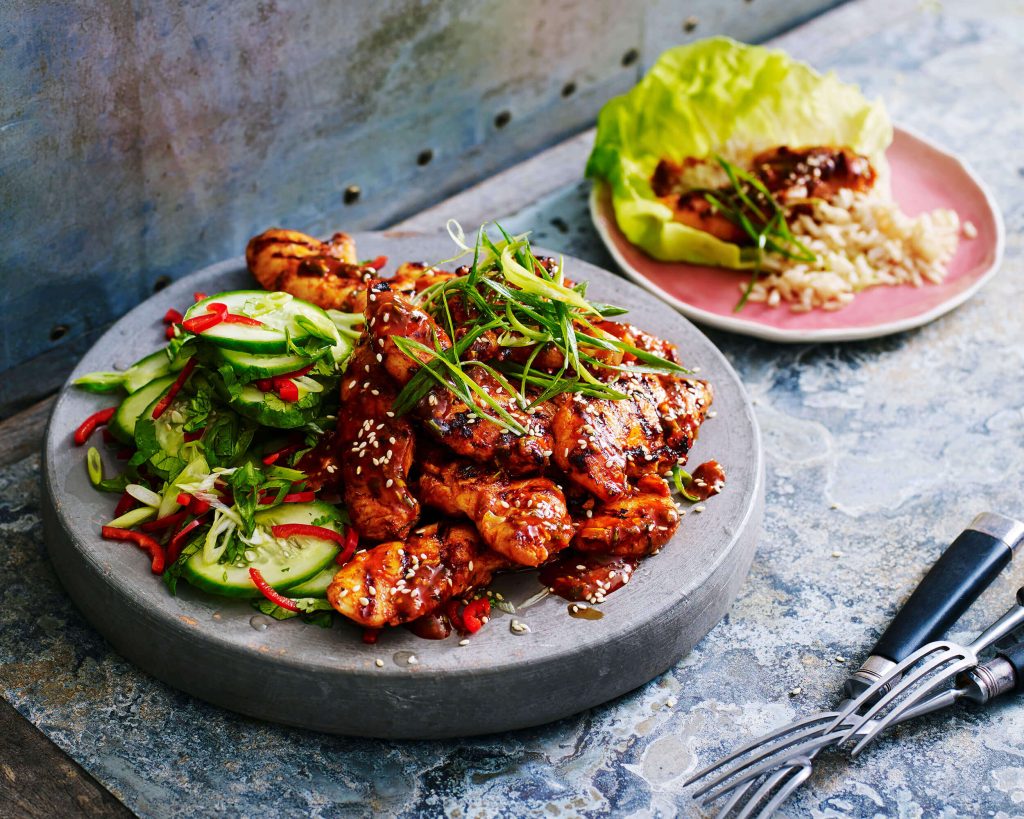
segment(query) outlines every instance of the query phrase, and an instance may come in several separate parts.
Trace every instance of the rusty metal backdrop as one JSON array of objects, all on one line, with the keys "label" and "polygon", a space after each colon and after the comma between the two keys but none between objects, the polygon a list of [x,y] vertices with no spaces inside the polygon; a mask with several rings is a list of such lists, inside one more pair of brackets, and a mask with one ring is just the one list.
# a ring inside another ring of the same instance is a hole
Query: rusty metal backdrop
[{"label": "rusty metal backdrop", "polygon": [[590,124],[605,99],[628,88],[663,48],[721,32],[754,42],[763,39],[839,3],[835,0],[569,0],[565,2],[428,0],[207,2],[10,0],[0,5],[0,364],[0,416],[49,392],[105,325],[172,279],[214,261],[240,253],[249,235],[275,223],[323,234],[338,228],[367,228],[391,223]]}]

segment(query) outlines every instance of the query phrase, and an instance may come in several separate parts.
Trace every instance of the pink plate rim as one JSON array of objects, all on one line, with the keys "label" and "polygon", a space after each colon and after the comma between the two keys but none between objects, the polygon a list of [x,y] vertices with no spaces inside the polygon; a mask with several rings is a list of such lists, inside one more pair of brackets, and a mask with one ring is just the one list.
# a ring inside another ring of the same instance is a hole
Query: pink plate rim
[{"label": "pink plate rim", "polygon": [[[618,230],[612,231],[614,216],[609,206],[603,204],[601,194],[603,183],[597,182],[592,187],[589,198],[589,207],[591,219],[603,243],[621,270],[631,279],[669,303],[685,316],[706,326],[776,342],[791,343],[854,341],[880,337],[920,327],[951,311],[969,299],[999,271],[1004,252],[1005,229],[1000,209],[988,187],[964,158],[938,145],[912,128],[898,124],[894,131],[904,136],[916,140],[947,161],[957,164],[978,190],[994,226],[994,250],[989,254],[990,262],[969,272],[971,283],[929,309],[893,321],[822,328],[783,328],[755,319],[717,313],[686,302],[651,281],[627,259],[620,244],[628,242]],[[653,266],[667,264],[647,257],[644,263]]]}]

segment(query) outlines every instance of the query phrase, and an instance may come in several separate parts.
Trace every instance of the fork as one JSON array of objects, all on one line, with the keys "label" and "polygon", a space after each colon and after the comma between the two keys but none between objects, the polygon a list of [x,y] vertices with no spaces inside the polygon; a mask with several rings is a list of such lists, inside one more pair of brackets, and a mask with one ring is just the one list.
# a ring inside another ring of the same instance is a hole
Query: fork
[{"label": "fork", "polygon": [[[977,674],[983,667],[989,670],[978,683],[983,686],[996,686],[1014,660],[1014,651],[1003,652],[1000,656],[1004,663],[993,668],[982,666],[979,655],[1024,625],[1024,586],[1017,593],[1016,602],[1007,612],[966,647],[944,640],[922,646],[871,687],[881,695],[864,713],[849,721],[845,728],[840,744],[857,735],[857,741],[850,753],[855,758],[873,738],[895,722],[900,721],[901,715],[948,682],[956,680],[964,674]],[[870,729],[861,733],[870,723]]]},{"label": "fork", "polygon": [[[1024,692],[1024,640],[1004,649],[993,659],[963,674],[956,687],[934,694],[915,704],[910,703],[883,726],[877,718],[858,725],[846,722],[836,731],[816,736],[801,745],[801,755],[788,757],[784,766],[779,767],[774,763],[767,763],[764,768],[775,773],[758,786],[757,782],[764,771],[755,767],[747,771],[733,787],[733,794],[718,815],[726,816],[737,807],[742,807],[737,816],[768,817],[796,791],[811,774],[812,756],[821,748],[842,743],[851,735],[859,741],[861,748],[878,737],[885,729],[923,715],[947,708],[964,699],[982,705],[1011,691]],[[760,806],[767,797],[771,800]]]},{"label": "fork", "polygon": [[[837,710],[798,720],[746,745],[692,776],[686,786],[711,777],[693,796],[707,804],[733,792],[719,814],[722,818],[737,810],[737,817],[752,817],[758,804],[775,791],[769,803],[757,815],[767,816],[810,776],[814,757],[824,749],[850,737],[868,722],[855,719],[857,712],[886,693],[900,678],[891,671],[918,647],[940,636],[958,619],[1010,561],[1015,550],[1024,542],[1024,523],[995,513],[983,513],[949,546],[893,620],[864,664],[845,682],[846,697]],[[771,773],[767,780],[757,787],[758,777]]]}]

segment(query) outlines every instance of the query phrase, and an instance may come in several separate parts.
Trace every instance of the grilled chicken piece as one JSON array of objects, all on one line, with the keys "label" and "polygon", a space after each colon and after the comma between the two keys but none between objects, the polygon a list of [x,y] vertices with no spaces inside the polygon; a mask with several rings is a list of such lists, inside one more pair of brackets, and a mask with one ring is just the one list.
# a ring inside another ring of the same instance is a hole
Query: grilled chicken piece
[{"label": "grilled chicken piece", "polygon": [[[458,454],[478,461],[492,463],[497,460],[510,472],[517,475],[537,472],[546,466],[552,449],[552,441],[548,428],[553,409],[546,405],[529,414],[520,409],[514,399],[494,377],[481,367],[470,369],[471,378],[528,432],[520,436],[491,421],[482,418],[448,389],[437,385],[417,405],[415,412],[431,434]],[[365,315],[369,341],[375,353],[381,355],[384,368],[400,386],[408,383],[420,366],[432,358],[426,353],[416,354],[417,361],[400,351],[394,337],[412,339],[432,349],[438,344],[444,349],[451,349],[451,340],[429,315],[419,309],[402,294],[393,292],[385,281],[376,281],[371,286]],[[490,414],[495,411],[480,403]]]},{"label": "grilled chicken piece", "polygon": [[624,375],[610,384],[628,396],[621,400],[594,399],[565,393],[557,398],[558,409],[553,419],[554,459],[557,465],[576,482],[604,501],[610,501],[629,492],[629,478],[652,473],[664,473],[678,463],[683,463],[711,403],[711,391],[705,381],[637,373]]},{"label": "grilled chicken piece", "polygon": [[[510,474],[518,476],[538,473],[548,466],[554,445],[550,429],[555,407],[549,403],[537,405],[532,413],[523,412],[504,388],[492,375],[482,368],[473,368],[469,373],[471,378],[497,403],[526,430],[526,434],[519,435],[492,421],[482,418],[461,399],[445,388],[437,387],[419,402],[415,410],[433,436],[460,456],[484,463],[500,463]],[[489,415],[495,414],[492,408],[483,406]]]},{"label": "grilled chicken piece", "polygon": [[250,271],[263,288],[272,291],[282,291],[326,309],[352,310],[357,304],[359,295],[365,288],[371,270],[357,265],[354,242],[346,233],[336,233],[327,244],[298,231],[273,228],[252,238],[246,247],[246,260]]},{"label": "grilled chicken piece", "polygon": [[407,478],[413,461],[415,442],[414,432],[408,418],[397,417],[391,409],[397,390],[376,361],[376,356],[365,340],[356,348],[342,382],[336,435],[345,503],[355,527],[363,538],[375,541],[406,537],[419,515],[420,505],[409,489]]},{"label": "grilled chicken piece", "polygon": [[572,544],[577,551],[629,557],[642,557],[657,551],[672,537],[678,526],[680,517],[667,482],[656,474],[641,476],[636,487],[620,497],[597,508],[592,517],[583,519]]},{"label": "grilled chicken piece", "polygon": [[454,273],[433,268],[422,262],[405,262],[400,265],[392,278],[386,280],[392,290],[410,296],[420,293],[429,287],[455,277]]},{"label": "grilled chicken piece", "polygon": [[441,467],[428,461],[420,478],[420,497],[423,502],[451,515],[465,514],[473,521],[487,546],[514,563],[527,566],[537,566],[568,545],[573,533],[572,521],[567,514],[565,496],[550,479],[541,477],[512,480],[504,472],[464,462],[453,462]]},{"label": "grilled chicken piece", "polygon": [[338,612],[364,627],[377,628],[404,624],[431,613],[449,600],[489,583],[495,571],[508,566],[507,561],[484,547],[473,525],[442,522],[421,528],[406,539],[383,543],[356,555],[337,572],[327,591],[327,598]]}]

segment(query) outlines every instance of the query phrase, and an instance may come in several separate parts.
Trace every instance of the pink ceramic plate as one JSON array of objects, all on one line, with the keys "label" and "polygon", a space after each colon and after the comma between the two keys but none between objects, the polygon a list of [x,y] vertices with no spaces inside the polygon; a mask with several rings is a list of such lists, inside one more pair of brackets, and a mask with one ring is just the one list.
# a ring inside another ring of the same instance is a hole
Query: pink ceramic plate
[{"label": "pink ceramic plate", "polygon": [[591,216],[604,243],[623,271],[638,283],[665,299],[688,317],[709,326],[779,342],[844,341],[878,337],[924,325],[965,302],[997,271],[1003,254],[1004,234],[1000,211],[985,186],[964,161],[905,128],[896,128],[893,142],[886,154],[891,167],[893,196],[905,212],[911,215],[941,207],[956,210],[962,222],[970,221],[978,231],[974,239],[962,238],[946,279],[940,285],[875,287],[859,293],[853,303],[837,311],[814,310],[808,313],[794,313],[784,304],[774,308],[749,302],[740,313],[733,312],[740,295],[740,284],[749,280],[749,273],[718,268],[657,261],[629,242],[617,227],[607,186],[598,184],[592,191],[590,201]]}]

